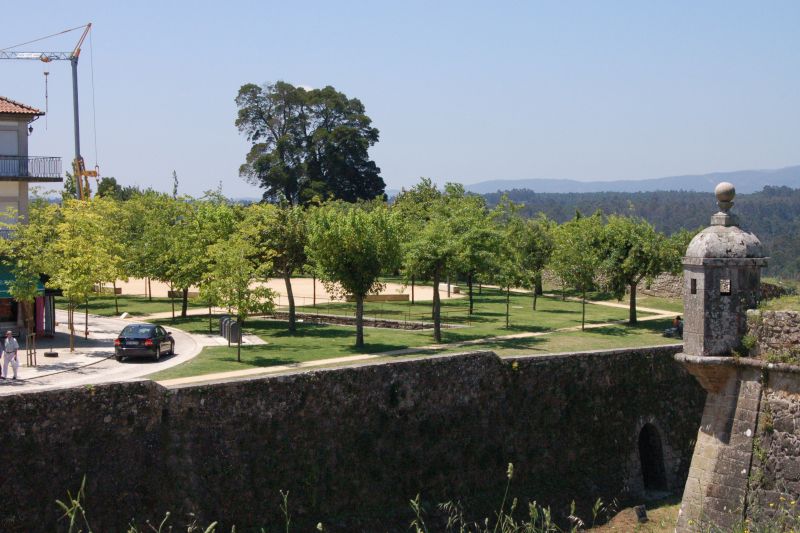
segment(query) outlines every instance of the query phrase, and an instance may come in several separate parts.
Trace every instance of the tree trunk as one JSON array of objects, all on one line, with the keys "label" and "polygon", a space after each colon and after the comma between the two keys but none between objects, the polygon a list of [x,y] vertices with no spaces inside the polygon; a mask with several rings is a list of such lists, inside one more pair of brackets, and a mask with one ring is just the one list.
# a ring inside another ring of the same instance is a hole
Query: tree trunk
[{"label": "tree trunk", "polygon": [[537,296],[543,295],[542,275],[541,272],[537,272],[534,277],[534,295]]},{"label": "tree trunk", "polygon": [[448,300],[451,296],[451,287],[450,278],[448,274],[447,279],[447,294]]},{"label": "tree trunk", "polygon": [[209,303],[208,312],[208,319],[209,329],[209,333],[211,333],[213,332],[212,325],[212,307]]},{"label": "tree trunk", "polygon": [[482,295],[482,282],[479,282],[478,294],[481,295]]},{"label": "tree trunk", "polygon": [[289,310],[288,317],[289,321],[288,328],[289,332],[294,333],[296,329],[295,303],[291,283],[291,277],[289,272],[284,272],[284,279],[286,287],[287,293],[287,297],[289,305]]},{"label": "tree trunk", "polygon": [[74,340],[75,335],[74,318],[74,313],[76,305],[74,302],[70,301],[68,304],[68,326],[70,334],[69,339],[69,348],[70,352],[74,352],[75,345]]},{"label": "tree trunk", "polygon": [[587,290],[583,289],[582,296],[582,331],[585,330],[585,316],[586,296],[586,291]]},{"label": "tree trunk", "polygon": [[171,303],[172,313],[172,320],[174,323],[175,317],[176,319],[175,312],[175,306],[174,291],[171,285],[170,286],[169,291]]},{"label": "tree trunk", "polygon": [[506,290],[506,329],[510,328],[509,327],[510,319],[510,285],[509,285]]},{"label": "tree trunk", "polygon": [[470,272],[467,276],[468,291],[469,299],[469,314],[472,315],[473,313],[473,280],[472,275]]},{"label": "tree trunk", "polygon": [[356,300],[356,348],[362,349],[364,345],[363,322],[363,309],[364,295],[357,294],[353,296],[355,296]]},{"label": "tree trunk", "polygon": [[182,289],[182,295],[181,318],[187,318],[188,304],[188,294],[189,290],[188,287]]},{"label": "tree trunk", "polygon": [[88,306],[89,302],[88,297],[85,302],[85,338],[88,339]]},{"label": "tree trunk", "polygon": [[146,291],[148,295],[148,301],[152,301],[152,293],[151,278],[148,277],[146,280],[147,289]]},{"label": "tree trunk", "polygon": [[238,330],[237,349],[237,362],[241,362],[241,348],[242,336],[242,332],[244,321],[238,318],[237,319]]},{"label": "tree trunk", "polygon": [[533,311],[536,311],[537,305],[537,294],[535,289],[533,292],[533,302],[532,307]]},{"label": "tree trunk", "polygon": [[438,270],[434,272],[433,283],[433,302],[432,317],[434,324],[434,341],[437,343],[441,343],[441,332],[440,309],[440,301],[439,292],[440,274]]},{"label": "tree trunk", "polygon": [[561,289],[562,295],[562,301],[565,301],[566,297],[566,284],[562,282],[562,291]]},{"label": "tree trunk", "polygon": [[637,283],[630,283],[630,295],[629,318],[629,325],[637,325],[636,299]]},{"label": "tree trunk", "polygon": [[415,303],[415,278],[413,275],[411,278],[411,304],[414,305]]},{"label": "tree trunk", "polygon": [[116,282],[116,280],[114,280],[112,286],[113,293],[114,297],[115,309],[115,314],[119,315],[118,300]]},{"label": "tree trunk", "polygon": [[316,279],[315,275],[313,276],[312,277],[312,306],[316,308]]}]

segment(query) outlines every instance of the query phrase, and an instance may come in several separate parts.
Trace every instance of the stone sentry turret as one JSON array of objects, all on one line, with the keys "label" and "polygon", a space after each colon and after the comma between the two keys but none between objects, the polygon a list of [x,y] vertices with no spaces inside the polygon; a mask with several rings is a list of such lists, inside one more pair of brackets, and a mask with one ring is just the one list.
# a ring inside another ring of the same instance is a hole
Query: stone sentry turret
[{"label": "stone sentry turret", "polygon": [[755,235],[740,228],[737,216],[730,213],[735,195],[735,186],[723,181],[714,188],[720,211],[711,217],[711,225],[694,237],[688,247],[683,261],[684,269],[684,353],[688,355],[705,356],[728,356],[740,348],[742,336],[747,332],[746,310],[757,306],[759,295],[760,271],[767,261],[760,241]]},{"label": "stone sentry turret", "polygon": [[763,248],[757,237],[739,227],[737,217],[730,213],[735,195],[733,184],[722,182],[715,189],[720,211],[711,217],[711,225],[692,239],[684,258],[684,348],[675,358],[697,379],[708,393],[676,526],[676,533],[692,533],[703,530],[730,531],[747,516],[748,491],[761,395],[763,370],[759,363],[749,359],[731,356],[741,353],[742,338],[747,332],[747,310],[756,307],[759,298],[760,270],[767,264]]}]

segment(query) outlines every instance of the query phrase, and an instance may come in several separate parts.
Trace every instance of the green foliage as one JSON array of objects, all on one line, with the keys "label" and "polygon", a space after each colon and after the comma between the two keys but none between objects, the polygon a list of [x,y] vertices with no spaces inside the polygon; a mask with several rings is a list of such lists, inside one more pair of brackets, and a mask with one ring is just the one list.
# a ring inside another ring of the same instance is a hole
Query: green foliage
[{"label": "green foliage", "polygon": [[[238,234],[229,239],[209,246],[208,251],[211,261],[201,287],[201,296],[207,301],[219,306],[228,308],[232,310],[241,328],[249,315],[271,313],[274,309],[274,291],[256,282],[263,280],[270,264],[257,264],[252,260],[256,253],[253,244]],[[237,360],[241,362],[241,337],[237,345]]]},{"label": "green foliage", "polygon": [[400,251],[398,240],[398,226],[395,217],[385,204],[381,202],[353,205],[336,202],[324,205],[311,212],[308,228],[308,244],[306,251],[317,274],[329,292],[340,295],[353,294],[357,307],[356,313],[357,327],[356,347],[363,346],[363,299],[367,294],[379,292],[382,286],[378,276],[396,267],[399,263]]},{"label": "green foliage", "polygon": [[91,295],[96,284],[116,279],[122,265],[119,244],[115,239],[112,227],[116,218],[115,214],[117,209],[112,200],[97,198],[90,201],[68,200],[60,209],[59,221],[55,228],[55,238],[45,250],[44,272],[51,274],[47,286],[60,288],[69,303],[69,321],[71,348],[74,334],[73,311],[78,304],[86,301]]},{"label": "green foliage", "polygon": [[314,200],[333,198],[352,202],[361,199],[371,199],[383,195],[385,184],[379,175],[380,169],[368,157],[368,149],[378,141],[379,133],[372,125],[362,103],[357,99],[350,99],[330,86],[319,89],[307,90],[282,81],[264,85],[246,84],[241,87],[236,98],[238,110],[236,125],[253,145],[239,173],[250,182],[265,188],[264,199],[273,202],[286,202],[291,205],[306,204]]},{"label": "green foliage", "polygon": [[289,304],[289,330],[293,332],[296,328],[295,305],[291,283],[291,276],[306,264],[307,224],[305,211],[300,207],[286,204],[279,206],[268,204],[253,204],[246,209],[244,220],[240,227],[243,234],[255,247],[255,260],[272,266],[270,274],[281,277],[286,285]]},{"label": "green foliage", "polygon": [[[585,316],[585,293],[593,287],[596,276],[600,269],[603,259],[601,255],[602,245],[602,219],[598,213],[588,217],[581,216],[563,224],[554,231],[554,247],[551,259],[551,268],[569,285],[576,288],[583,295],[583,312]],[[582,318],[582,329],[586,323]]]},{"label": "green foliage", "polygon": [[[664,191],[631,193],[611,192],[589,193],[540,193],[523,189],[485,195],[489,206],[498,205],[503,194],[507,194],[512,201],[524,204],[521,213],[527,217],[533,217],[541,212],[560,223],[573,219],[576,208],[586,214],[600,210],[607,214],[616,214],[644,218],[658,230],[670,236],[682,230],[691,230],[708,226],[711,215],[717,211],[714,195],[709,192]],[[755,233],[770,252],[770,260],[767,271],[770,275],[793,279],[800,271],[800,189],[767,186],[761,192],[750,194],[737,194],[734,210],[741,220],[744,228]]]},{"label": "green foliage", "polygon": [[758,342],[757,336],[747,334],[743,336],[741,340],[741,344],[747,355],[749,355]]}]

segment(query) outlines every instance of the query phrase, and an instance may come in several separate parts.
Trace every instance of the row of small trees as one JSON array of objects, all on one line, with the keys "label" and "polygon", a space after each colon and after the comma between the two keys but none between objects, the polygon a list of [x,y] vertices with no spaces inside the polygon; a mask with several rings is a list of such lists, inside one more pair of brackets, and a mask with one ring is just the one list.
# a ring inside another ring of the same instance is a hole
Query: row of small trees
[{"label": "row of small trees", "polygon": [[525,220],[510,201],[489,210],[482,197],[467,194],[460,185],[449,184],[441,190],[425,178],[416,186],[401,192],[391,205],[381,200],[352,203],[338,201],[302,206],[263,204],[235,205],[213,191],[201,198],[177,197],[150,191],[133,194],[127,201],[99,196],[88,202],[67,199],[59,205],[40,200],[32,202],[28,224],[17,225],[14,238],[2,244],[17,278],[11,292],[21,302],[34,298],[39,273],[49,276],[48,284],[61,289],[68,304],[69,328],[74,333],[74,311],[90,297],[97,286],[132,277],[161,280],[183,294],[181,316],[186,316],[189,287],[198,286],[206,304],[234,309],[241,326],[249,314],[271,312],[275,295],[262,283],[272,277],[283,278],[288,295],[288,330],[295,332],[296,316],[291,280],[299,271],[316,275],[332,293],[353,295],[356,305],[356,346],[363,346],[363,305],[366,295],[380,291],[382,275],[400,273],[410,285],[422,280],[433,282],[432,316],[435,341],[441,342],[439,286],[446,278],[459,277],[466,281],[470,313],[474,311],[473,286],[478,283],[494,283],[509,291],[518,286],[533,292],[533,310],[541,290],[542,270],[550,268],[584,296],[602,278],[606,287],[619,296],[631,290],[630,323],[636,323],[636,284],[665,271],[678,271],[689,233],[683,232],[667,238],[643,220],[618,216],[579,216],[561,226],[543,216]]}]

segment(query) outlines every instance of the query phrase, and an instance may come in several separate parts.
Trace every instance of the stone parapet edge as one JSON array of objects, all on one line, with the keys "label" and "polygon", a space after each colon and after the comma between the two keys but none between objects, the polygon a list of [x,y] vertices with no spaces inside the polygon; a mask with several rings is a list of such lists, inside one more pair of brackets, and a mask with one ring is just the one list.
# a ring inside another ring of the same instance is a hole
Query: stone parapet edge
[{"label": "stone parapet edge", "polygon": [[774,370],[791,373],[796,373],[800,374],[800,366],[783,363],[772,363],[758,359],[727,356],[699,356],[687,354],[680,352],[675,355],[675,359],[679,362],[702,366],[725,366]]}]

